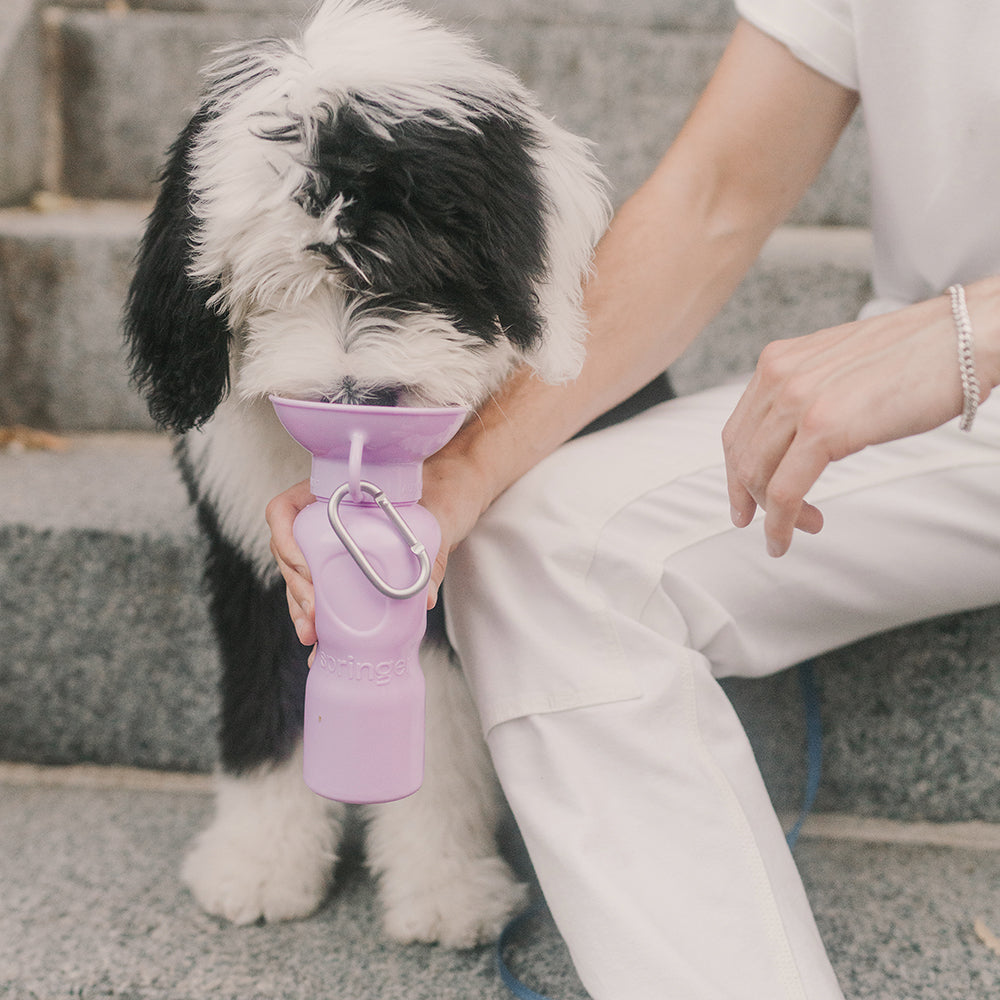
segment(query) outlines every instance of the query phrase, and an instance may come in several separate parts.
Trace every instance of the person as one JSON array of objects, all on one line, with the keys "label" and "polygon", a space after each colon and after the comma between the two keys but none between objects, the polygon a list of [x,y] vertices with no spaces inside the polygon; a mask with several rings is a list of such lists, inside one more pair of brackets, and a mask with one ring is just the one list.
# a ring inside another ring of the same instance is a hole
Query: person
[{"label": "person", "polygon": [[[433,582],[445,580],[448,629],[470,683],[494,762],[549,905],[584,984],[595,1000],[839,998],[842,994],[742,728],[717,682],[723,676],[763,676],[863,636],[927,617],[1000,602],[1000,408],[989,392],[1000,380],[1000,103],[1000,5],[981,0],[736,0],[741,17],[718,67],[683,129],[645,184],[621,207],[600,245],[585,295],[591,336],[583,372],[570,384],[549,387],[521,370],[425,468],[425,503],[442,525],[444,539]],[[875,298],[853,322],[769,345],[748,385],[725,385],[662,404],[616,427],[569,442],[585,424],[670,365],[725,302],[773,229],[783,221],[824,162],[861,99],[872,161]],[[301,483],[271,502],[267,516],[300,639],[313,643],[311,583],[290,531],[292,517],[312,496]]]}]

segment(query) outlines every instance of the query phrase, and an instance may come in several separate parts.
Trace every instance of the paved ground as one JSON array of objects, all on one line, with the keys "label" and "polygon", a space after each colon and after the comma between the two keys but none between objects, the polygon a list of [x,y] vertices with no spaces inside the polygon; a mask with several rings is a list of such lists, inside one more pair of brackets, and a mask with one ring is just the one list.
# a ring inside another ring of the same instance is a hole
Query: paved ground
[{"label": "paved ground", "polygon": [[[234,928],[201,914],[176,877],[187,839],[205,822],[211,808],[207,778],[116,769],[50,769],[0,764],[0,994],[12,1000],[114,997],[130,1000],[346,1000],[497,1000],[509,996],[496,974],[492,948],[455,953],[432,947],[386,944],[378,928],[376,901],[356,843],[349,850],[329,904],[311,919],[291,924]],[[1000,955],[989,947],[990,932],[1000,936],[1000,828],[983,824],[925,825],[817,816],[796,851],[828,947],[849,1000],[965,1000],[996,995],[1000,987]],[[560,1000],[585,998],[555,928],[539,917],[512,951],[511,964],[532,987]]]}]

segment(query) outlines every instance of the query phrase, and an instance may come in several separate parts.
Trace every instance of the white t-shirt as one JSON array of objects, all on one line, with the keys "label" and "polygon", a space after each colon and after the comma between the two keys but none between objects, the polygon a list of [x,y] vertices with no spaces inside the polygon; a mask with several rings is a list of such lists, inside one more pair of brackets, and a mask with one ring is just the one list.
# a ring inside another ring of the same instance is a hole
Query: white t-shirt
[{"label": "white t-shirt", "polygon": [[864,314],[881,312],[938,294],[955,280],[968,282],[1000,271],[1000,2],[996,0],[735,0],[740,15],[787,46],[798,59],[837,82],[860,93],[869,141],[872,184],[872,224],[875,247],[874,278],[876,298]]}]

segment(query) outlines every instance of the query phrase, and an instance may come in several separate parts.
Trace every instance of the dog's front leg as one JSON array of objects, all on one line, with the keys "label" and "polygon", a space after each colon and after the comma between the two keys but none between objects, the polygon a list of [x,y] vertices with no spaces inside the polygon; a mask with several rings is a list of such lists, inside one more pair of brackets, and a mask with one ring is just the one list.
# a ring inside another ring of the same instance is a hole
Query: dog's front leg
[{"label": "dog's front leg", "polygon": [[467,686],[449,648],[438,640],[428,640],[421,648],[421,663],[427,682],[426,772],[422,789],[405,800],[369,808],[367,844],[368,865],[379,878],[386,933],[402,942],[436,942],[449,947],[466,948],[495,939],[512,912],[526,901],[526,888],[517,882],[507,864],[497,855],[496,832],[499,810],[499,791]]},{"label": "dog's front leg", "polygon": [[182,878],[204,910],[240,925],[264,921],[290,920],[309,916],[321,905],[327,895],[336,859],[343,808],[317,797],[303,783],[301,753],[298,749],[286,763],[263,766],[239,777],[223,772],[216,776],[215,818],[197,837],[183,864]]},{"label": "dog's front leg", "polygon": [[197,838],[183,866],[182,877],[204,910],[238,924],[299,918],[309,915],[323,902],[329,886],[342,829],[344,806],[321,799],[307,788],[302,777],[301,718],[307,651],[298,643],[288,617],[283,582],[264,583],[256,576],[248,560],[217,533],[211,508],[202,503],[199,512],[210,541],[206,579],[223,668],[220,735],[221,771],[217,778],[216,814],[212,823]]}]

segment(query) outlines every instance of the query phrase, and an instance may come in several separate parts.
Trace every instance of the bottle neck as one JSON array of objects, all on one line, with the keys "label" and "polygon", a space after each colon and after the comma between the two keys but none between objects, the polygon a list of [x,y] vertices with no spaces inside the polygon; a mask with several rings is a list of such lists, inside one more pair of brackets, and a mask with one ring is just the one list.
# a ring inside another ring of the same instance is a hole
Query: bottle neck
[{"label": "bottle neck", "polygon": [[[359,480],[367,481],[380,488],[394,504],[412,504],[417,502],[422,494],[422,463],[378,464],[361,462]],[[339,487],[352,479],[347,459],[327,458],[313,455],[310,483],[311,492],[319,499],[328,500]],[[361,504],[369,504],[373,502],[367,494],[362,494]],[[354,503],[349,497],[345,503]]]}]

